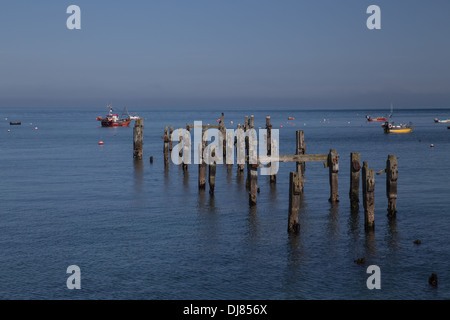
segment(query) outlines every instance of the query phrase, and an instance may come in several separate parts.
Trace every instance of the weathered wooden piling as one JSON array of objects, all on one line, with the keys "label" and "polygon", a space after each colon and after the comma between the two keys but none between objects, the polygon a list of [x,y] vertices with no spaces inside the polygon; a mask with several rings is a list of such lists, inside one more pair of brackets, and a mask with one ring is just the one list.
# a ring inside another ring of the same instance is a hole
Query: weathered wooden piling
[{"label": "weathered wooden piling", "polygon": [[[245,160],[244,163],[238,163],[243,159],[245,159],[245,134],[243,129],[239,123],[237,127],[238,129],[236,139],[236,158],[238,162],[237,165],[239,174],[243,172],[245,168]],[[242,150],[242,146],[244,146],[244,150]]]},{"label": "weathered wooden piling", "polygon": [[171,141],[168,131],[169,133],[167,125],[164,129],[164,134],[162,137],[162,138],[164,141],[163,151],[164,157],[164,164],[166,168],[168,167],[169,163],[169,144]]},{"label": "weathered wooden piling", "polygon": [[338,190],[338,183],[339,161],[339,155],[337,154],[335,149],[330,149],[330,151],[328,155],[327,164],[329,171],[330,194],[329,202],[337,202],[339,201]]},{"label": "weathered wooden piling", "polygon": [[142,160],[143,154],[143,118],[139,118],[135,120],[135,124],[133,134],[133,157],[138,160]]},{"label": "weathered wooden piling", "polygon": [[397,161],[397,157],[394,155],[388,155],[388,158],[386,166],[386,192],[388,200],[388,217],[392,218],[396,216],[397,210],[396,211],[397,189],[398,170]]},{"label": "weathered wooden piling", "polygon": [[247,183],[249,191],[249,203],[251,206],[256,205],[257,184],[258,168],[259,164],[257,158],[257,147],[258,142],[255,135],[255,130],[251,130],[249,138],[249,154],[247,162]]},{"label": "weathered wooden piling", "polygon": [[268,114],[266,117],[266,126],[267,134],[266,138],[267,142],[267,155],[271,156],[271,128],[272,130],[271,118]]},{"label": "weathered wooden piling", "polygon": [[223,156],[226,157],[226,151],[227,153],[226,146],[226,129],[224,121],[224,113],[221,113],[220,121],[218,127],[219,133],[220,131],[221,137],[222,138],[219,142],[219,148],[221,147],[223,151]]},{"label": "weathered wooden piling", "polygon": [[173,143],[172,138],[173,132],[174,130],[173,125],[171,125],[169,131],[169,136],[168,134],[169,142],[169,151],[171,152],[173,149]]},{"label": "weathered wooden piling", "polygon": [[301,194],[300,187],[300,174],[297,172],[290,172],[289,185],[289,200],[288,223],[288,233],[293,234],[298,233],[300,228],[300,224],[298,222],[298,216],[300,205],[300,198]]},{"label": "weathered wooden piling", "polygon": [[[266,134],[267,146],[267,155],[270,156],[272,155],[272,134],[271,130],[272,130],[271,118],[268,114],[268,116],[266,116],[266,128],[267,136]],[[271,174],[270,177],[270,183],[276,183],[276,174]],[[271,166],[271,164],[267,164],[270,166]]]},{"label": "weathered wooden piling", "polygon": [[199,165],[198,184],[199,190],[204,190],[206,186],[206,168],[207,166],[204,158],[203,155],[207,145],[206,140],[206,130],[202,130],[202,141],[199,145],[199,155],[198,153],[199,159]]},{"label": "weathered wooden piling", "polygon": [[350,188],[349,195],[351,206],[352,211],[357,211],[359,208],[359,197],[360,177],[360,171],[361,167],[360,162],[360,153],[350,153]]},{"label": "weathered wooden piling", "polygon": [[225,133],[226,137],[225,142],[226,152],[224,155],[226,166],[227,164],[227,170],[229,173],[233,165],[234,160],[233,157],[234,153],[233,152],[233,142],[234,144],[233,136],[233,132],[227,132]]},{"label": "weathered wooden piling", "polygon": [[191,154],[190,149],[191,142],[190,135],[190,127],[187,123],[186,128],[186,130],[182,138],[183,144],[183,150],[182,154],[183,158],[183,164],[182,162],[183,167],[183,171],[186,172],[188,171],[188,165],[190,162],[190,158]]},{"label": "weathered wooden piling", "polygon": [[257,201],[257,195],[258,189],[257,185],[258,171],[258,165],[256,164],[249,164],[250,168],[250,172],[249,189],[249,202],[250,206],[252,206],[256,205]]},{"label": "weathered wooden piling", "polygon": [[364,216],[365,226],[366,230],[373,230],[375,225],[374,216],[374,209],[375,201],[374,197],[375,193],[375,185],[374,170],[370,169],[369,168],[368,162],[364,161],[362,169],[363,196]]},{"label": "weathered wooden piling", "polygon": [[214,195],[215,185],[216,165],[215,158],[215,154],[216,150],[215,149],[215,145],[211,145],[211,155],[209,158],[209,193],[212,195]]},{"label": "weathered wooden piling", "polygon": [[[303,130],[299,130],[297,131],[296,132],[296,155],[304,155],[306,152],[306,146],[304,138],[304,132]],[[302,193],[304,188],[305,178],[305,171],[306,163],[304,162],[296,162],[296,170],[299,174],[300,182],[300,192]]]}]

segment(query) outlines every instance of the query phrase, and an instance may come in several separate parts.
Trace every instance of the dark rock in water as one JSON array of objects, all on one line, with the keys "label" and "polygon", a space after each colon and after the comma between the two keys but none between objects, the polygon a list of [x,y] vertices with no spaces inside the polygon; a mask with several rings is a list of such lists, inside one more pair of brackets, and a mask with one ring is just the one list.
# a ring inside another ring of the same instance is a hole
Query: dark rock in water
[{"label": "dark rock in water", "polygon": [[363,257],[361,258],[357,258],[359,259],[354,260],[354,262],[360,265],[365,263],[365,258]]},{"label": "dark rock in water", "polygon": [[257,188],[257,193],[260,193],[260,188]]},{"label": "dark rock in water", "polygon": [[438,281],[437,276],[434,272],[433,275],[432,273],[428,280],[429,284],[435,287],[438,285]]},{"label": "dark rock in water", "polygon": [[421,244],[421,240],[418,239],[413,242],[413,243],[417,245],[420,245]]}]

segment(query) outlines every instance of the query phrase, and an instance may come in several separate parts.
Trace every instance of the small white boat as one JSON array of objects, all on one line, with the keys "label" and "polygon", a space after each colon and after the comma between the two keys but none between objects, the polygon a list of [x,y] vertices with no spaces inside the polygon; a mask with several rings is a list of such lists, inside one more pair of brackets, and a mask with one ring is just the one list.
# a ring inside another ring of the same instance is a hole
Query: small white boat
[{"label": "small white boat", "polygon": [[450,123],[450,119],[439,119],[435,118],[434,121],[436,123]]}]

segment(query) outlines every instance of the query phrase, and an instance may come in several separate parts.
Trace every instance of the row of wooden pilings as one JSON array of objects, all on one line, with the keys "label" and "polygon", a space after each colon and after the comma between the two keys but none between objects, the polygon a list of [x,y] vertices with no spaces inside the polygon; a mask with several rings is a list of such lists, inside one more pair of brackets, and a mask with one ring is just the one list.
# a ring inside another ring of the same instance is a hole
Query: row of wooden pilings
[{"label": "row of wooden pilings", "polygon": [[[330,196],[329,201],[333,203],[339,202],[338,184],[339,156],[335,149],[330,149],[329,154],[306,154],[306,147],[303,130],[297,130],[296,135],[296,147],[295,154],[289,155],[278,155],[278,162],[296,162],[296,171],[290,172],[289,185],[288,233],[298,233],[300,229],[298,218],[301,196],[304,190],[306,162],[313,161],[324,161],[324,167],[329,169]],[[258,168],[261,162],[267,163],[272,154],[278,154],[277,140],[272,140],[270,116],[266,116],[266,126],[267,156],[256,156],[256,139],[249,139],[249,135],[254,133],[254,117],[245,117],[243,128],[239,124],[237,129],[243,129],[245,135],[234,139],[234,144],[225,142],[233,139],[233,135],[227,134],[224,122],[224,114],[222,113],[219,125],[202,125],[202,141],[201,150],[206,150],[207,143],[206,134],[208,128],[217,128],[222,134],[223,140],[222,144],[224,158],[233,151],[229,148],[236,147],[240,143],[245,143],[245,164],[237,163],[238,174],[242,174],[246,164],[247,170],[246,186],[249,194],[249,203],[251,207],[257,204],[258,182]],[[374,170],[369,168],[368,162],[364,161],[361,168],[360,153],[350,153],[350,188],[349,195],[352,212],[358,212],[359,206],[360,176],[362,181],[362,189],[364,213],[364,222],[366,230],[373,230],[375,226],[374,210],[375,206],[375,175]],[[388,201],[388,218],[394,218],[396,214],[397,185],[398,171],[396,155],[389,155],[386,164],[386,168],[376,173],[377,175],[386,173],[386,193]],[[210,160],[208,166],[202,156],[201,161],[198,165],[198,190],[206,190],[207,170],[208,174],[209,194],[214,195],[215,186],[216,162]],[[143,119],[136,119],[133,138],[133,157],[138,160],[142,160],[143,154]],[[162,138],[164,142],[163,152],[165,169],[169,167],[169,156],[173,149],[173,143],[172,136],[174,131],[173,126],[165,126]],[[185,146],[179,149],[179,156],[184,160],[181,164],[184,171],[188,170],[188,162],[185,158],[191,154],[182,154],[190,140],[182,141],[188,137],[181,134],[183,129],[179,128],[178,143]],[[276,183],[276,173],[270,175],[270,183]],[[253,156],[258,161],[254,165],[248,160]],[[211,150],[210,157],[215,158],[215,146]],[[190,131],[194,126],[187,124],[185,130]],[[234,165],[227,163],[228,170]],[[237,139],[245,139],[245,141],[237,141]],[[153,156],[149,159],[153,163]]]}]

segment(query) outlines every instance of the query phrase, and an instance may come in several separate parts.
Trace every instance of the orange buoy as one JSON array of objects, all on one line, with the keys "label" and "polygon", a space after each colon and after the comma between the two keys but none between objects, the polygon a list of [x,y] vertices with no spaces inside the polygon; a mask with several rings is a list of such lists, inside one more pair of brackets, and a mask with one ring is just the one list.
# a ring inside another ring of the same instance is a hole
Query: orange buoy
[{"label": "orange buoy", "polygon": [[103,141],[98,141],[100,142],[97,144],[102,145],[104,144]]},{"label": "orange buoy", "polygon": [[280,127],[281,128],[283,128],[282,124]]}]

